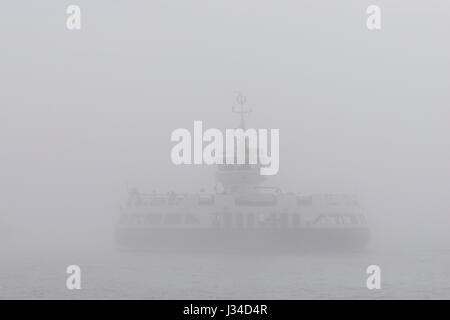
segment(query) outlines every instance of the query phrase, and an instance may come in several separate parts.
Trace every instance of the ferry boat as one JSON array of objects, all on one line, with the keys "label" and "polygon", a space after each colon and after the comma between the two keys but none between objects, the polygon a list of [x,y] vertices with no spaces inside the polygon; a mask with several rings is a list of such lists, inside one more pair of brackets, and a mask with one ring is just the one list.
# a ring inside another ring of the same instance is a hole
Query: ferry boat
[{"label": "ferry boat", "polygon": [[[217,165],[216,178],[216,186],[212,192],[203,191],[193,194],[176,193],[172,191],[165,193],[145,193],[133,188],[129,193],[128,202],[122,207],[115,231],[115,238],[120,247],[139,249],[143,248],[192,250],[201,249],[220,251],[224,250],[253,251],[295,251],[312,249],[347,250],[363,250],[370,240],[370,230],[365,217],[363,209],[355,195],[339,194],[313,194],[309,195],[283,191],[278,187],[265,186],[266,177],[260,175],[260,164]],[[241,97],[241,109],[233,108],[241,117],[240,127],[245,129],[244,118],[245,111]]]}]

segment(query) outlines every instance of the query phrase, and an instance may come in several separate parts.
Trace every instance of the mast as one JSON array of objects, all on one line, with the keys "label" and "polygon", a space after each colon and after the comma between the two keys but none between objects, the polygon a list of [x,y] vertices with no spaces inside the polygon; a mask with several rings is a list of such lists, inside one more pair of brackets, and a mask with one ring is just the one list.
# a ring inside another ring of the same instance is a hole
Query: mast
[{"label": "mast", "polygon": [[251,109],[245,108],[246,101],[246,97],[242,92],[238,92],[236,99],[237,104],[238,102],[238,106],[233,106],[232,108],[232,112],[240,115],[240,128],[244,129],[245,131],[245,121],[244,117],[246,113],[251,113],[252,111]]}]

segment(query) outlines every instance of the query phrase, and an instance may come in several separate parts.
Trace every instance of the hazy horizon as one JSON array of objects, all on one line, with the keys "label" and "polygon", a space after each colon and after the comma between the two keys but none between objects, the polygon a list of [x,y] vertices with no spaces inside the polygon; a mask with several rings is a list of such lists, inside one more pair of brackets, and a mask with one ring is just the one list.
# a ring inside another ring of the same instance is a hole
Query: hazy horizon
[{"label": "hazy horizon", "polygon": [[[75,1],[82,8],[82,30],[70,31],[65,28],[67,2],[45,0],[40,2],[6,1],[1,11],[0,134],[1,158],[0,181],[0,220],[2,260],[12,264],[33,264],[56,258],[61,251],[110,253],[114,247],[112,232],[120,207],[126,200],[128,190],[133,187],[146,191],[198,192],[202,187],[212,191],[214,184],[214,168],[209,166],[175,166],[170,160],[170,133],[177,128],[192,128],[193,120],[202,120],[206,128],[229,128],[238,124],[239,118],[231,112],[238,91],[244,92],[253,111],[245,120],[251,128],[280,128],[280,167],[277,175],[269,178],[267,183],[295,193],[352,193],[360,198],[372,230],[371,252],[408,252],[411,257],[422,258],[422,252],[450,252],[450,147],[450,92],[447,87],[450,73],[450,45],[446,40],[450,26],[450,3],[446,1],[342,1],[204,1]],[[366,27],[366,7],[375,3],[382,8],[382,30],[369,32]]]}]

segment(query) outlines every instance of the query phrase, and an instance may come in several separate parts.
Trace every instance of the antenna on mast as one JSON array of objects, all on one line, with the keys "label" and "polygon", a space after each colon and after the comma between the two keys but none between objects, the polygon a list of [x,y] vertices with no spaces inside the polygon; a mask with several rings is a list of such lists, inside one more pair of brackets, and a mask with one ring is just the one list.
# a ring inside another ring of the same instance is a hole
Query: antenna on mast
[{"label": "antenna on mast", "polygon": [[251,109],[247,109],[243,106],[246,104],[246,97],[242,92],[238,92],[236,99],[236,103],[237,102],[239,106],[234,106],[232,107],[232,111],[235,113],[240,114],[240,127],[245,130],[245,126],[244,115],[253,111]]}]

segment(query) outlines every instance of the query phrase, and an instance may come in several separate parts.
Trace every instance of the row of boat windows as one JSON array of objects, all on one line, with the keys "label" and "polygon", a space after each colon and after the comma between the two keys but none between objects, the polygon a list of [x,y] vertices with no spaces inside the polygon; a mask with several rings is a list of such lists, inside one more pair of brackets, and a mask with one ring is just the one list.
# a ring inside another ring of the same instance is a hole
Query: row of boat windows
[{"label": "row of boat windows", "polygon": [[[269,215],[259,215],[252,213],[237,213],[233,214],[229,213],[223,213],[222,219],[223,227],[230,228],[234,226],[239,228],[246,227],[250,228],[255,227],[283,227],[285,228],[289,226],[298,227],[300,226],[300,215],[296,213],[289,214],[287,213],[282,213],[278,215],[274,213]],[[217,224],[221,225],[219,218]]]},{"label": "row of boat windows", "polygon": [[[239,213],[234,214],[228,213],[223,214],[223,227],[229,227],[233,226],[233,222],[235,227],[251,227],[256,226],[287,227],[290,225],[294,227],[300,227],[300,215],[296,213],[289,214],[287,213],[282,213],[278,215],[274,213],[267,216],[256,216],[252,213],[245,214]],[[328,215],[321,215],[312,223],[315,225],[351,225],[364,224],[366,223],[364,215],[338,214],[330,214]]]},{"label": "row of boat windows", "polygon": [[[278,215],[274,213],[266,216],[253,213],[233,213],[226,212],[221,215],[217,215],[213,223],[217,226],[230,227],[253,227],[257,226],[262,227],[274,227],[278,226],[283,227],[288,227],[290,223],[294,227],[300,227],[300,215],[296,213],[290,214],[286,213],[282,213]],[[193,214],[169,213],[166,214],[158,213],[153,214],[139,214],[123,215],[121,218],[121,223],[140,224],[150,224],[183,225],[195,225],[201,223]]]},{"label": "row of boat windows", "polygon": [[192,214],[170,213],[166,214],[158,213],[152,214],[139,214],[125,215],[121,217],[121,223],[144,224],[157,224],[178,225],[182,224],[187,225],[195,225],[201,222]]},{"label": "row of boat windows", "polygon": [[[218,226],[222,226],[226,228],[234,226],[239,227],[253,227],[258,226],[262,227],[266,226],[275,227],[288,227],[289,225],[296,227],[300,227],[300,215],[296,213],[282,213],[278,215],[274,213],[267,215],[260,215],[253,213],[234,213],[225,212],[221,216],[217,215],[214,224]],[[122,216],[122,223],[151,224],[182,225],[196,225],[201,222],[192,214],[170,213],[166,214],[158,213],[142,215],[137,214]],[[315,225],[350,225],[365,224],[366,222],[363,215],[337,214],[320,215],[313,223]]]},{"label": "row of boat windows", "polygon": [[[260,195],[256,196],[252,196],[236,198],[234,202],[236,206],[274,206],[278,205],[278,200],[276,196],[272,195]],[[136,206],[154,206],[175,205],[179,205],[183,201],[182,197],[173,197],[163,198],[165,197],[156,198],[156,197],[151,199],[136,199],[130,204]],[[198,198],[197,204],[201,206],[211,206],[215,205],[215,195],[209,196],[203,196]],[[312,197],[298,197],[296,202],[297,206],[312,206]]]}]

